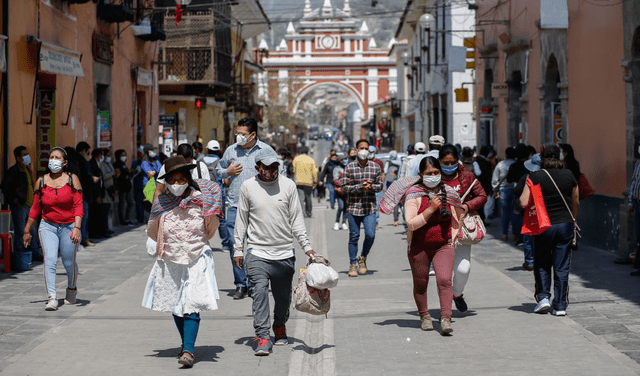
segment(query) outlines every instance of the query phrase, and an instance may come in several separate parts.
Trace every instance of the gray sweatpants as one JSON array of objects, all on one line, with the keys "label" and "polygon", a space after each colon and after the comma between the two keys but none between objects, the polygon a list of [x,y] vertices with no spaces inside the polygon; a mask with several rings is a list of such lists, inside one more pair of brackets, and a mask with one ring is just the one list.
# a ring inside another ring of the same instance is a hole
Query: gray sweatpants
[{"label": "gray sweatpants", "polygon": [[292,293],[292,283],[295,270],[295,257],[282,260],[269,260],[247,253],[245,260],[245,266],[246,274],[251,284],[252,288],[254,327],[256,336],[262,338],[269,338],[270,334],[270,319],[269,298],[268,294],[269,290],[269,282],[271,282],[271,290],[275,301],[274,314],[274,326],[279,327],[284,326],[289,318]]}]

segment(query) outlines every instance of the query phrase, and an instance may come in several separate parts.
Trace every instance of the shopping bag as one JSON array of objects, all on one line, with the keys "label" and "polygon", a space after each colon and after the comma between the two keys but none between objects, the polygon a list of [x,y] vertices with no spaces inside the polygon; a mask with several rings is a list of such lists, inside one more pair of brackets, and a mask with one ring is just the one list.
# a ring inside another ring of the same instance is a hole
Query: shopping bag
[{"label": "shopping bag", "polygon": [[338,273],[332,268],[322,263],[314,262],[309,264],[306,271],[306,282],[308,286],[314,287],[318,289],[326,289],[335,287],[338,283],[339,277]]},{"label": "shopping bag", "polygon": [[147,183],[143,189],[144,200],[153,203],[153,197],[155,193],[156,187],[156,183],[154,178],[150,178]]},{"label": "shopping bag", "polygon": [[297,286],[294,290],[294,294],[295,308],[299,311],[315,315],[326,315],[330,309],[330,290],[328,289],[321,290],[307,285],[306,280],[306,269],[302,269],[299,277]]},{"label": "shopping bag", "polygon": [[529,203],[524,210],[523,226],[522,224],[521,234],[526,235],[539,235],[551,227],[550,220],[547,213],[540,185],[538,184],[533,184],[530,178],[527,178],[526,183],[530,190],[530,196]]},{"label": "shopping bag", "polygon": [[589,183],[586,177],[583,173],[581,173],[578,180],[579,198],[581,200],[589,197],[595,194],[595,190]]}]

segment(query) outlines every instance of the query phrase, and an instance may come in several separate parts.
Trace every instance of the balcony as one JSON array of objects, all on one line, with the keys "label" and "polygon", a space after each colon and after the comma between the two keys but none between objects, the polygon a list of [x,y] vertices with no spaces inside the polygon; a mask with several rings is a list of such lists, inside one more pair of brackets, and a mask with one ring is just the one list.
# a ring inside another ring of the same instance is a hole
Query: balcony
[{"label": "balcony", "polygon": [[131,28],[133,29],[134,35],[137,38],[146,41],[151,41],[166,40],[166,34],[164,30],[163,24],[164,16],[159,13],[154,13],[145,16],[141,22],[137,25],[132,25]]},{"label": "balcony", "polygon": [[[168,63],[159,67],[159,84],[173,92],[181,92],[186,93],[192,90],[210,89],[219,86],[228,88],[231,83],[231,42],[229,27],[215,26],[219,19],[221,12],[216,8],[215,12],[211,9],[200,11],[185,12],[179,25],[175,25],[175,14],[171,12],[165,16],[164,22],[166,34],[166,40],[160,44],[158,60]],[[221,26],[229,22],[220,22]]]},{"label": "balcony", "polygon": [[99,0],[97,7],[97,18],[104,21],[111,23],[134,22],[135,18],[135,13],[133,7],[133,0]]}]

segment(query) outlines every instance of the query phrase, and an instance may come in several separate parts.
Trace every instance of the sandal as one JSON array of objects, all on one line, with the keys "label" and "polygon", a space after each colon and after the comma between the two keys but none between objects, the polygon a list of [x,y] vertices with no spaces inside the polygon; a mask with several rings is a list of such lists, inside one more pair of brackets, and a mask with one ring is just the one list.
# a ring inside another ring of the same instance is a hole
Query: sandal
[{"label": "sandal", "polygon": [[194,356],[191,352],[187,351],[183,351],[182,354],[179,359],[178,363],[183,365],[186,368],[192,368],[195,360]]}]

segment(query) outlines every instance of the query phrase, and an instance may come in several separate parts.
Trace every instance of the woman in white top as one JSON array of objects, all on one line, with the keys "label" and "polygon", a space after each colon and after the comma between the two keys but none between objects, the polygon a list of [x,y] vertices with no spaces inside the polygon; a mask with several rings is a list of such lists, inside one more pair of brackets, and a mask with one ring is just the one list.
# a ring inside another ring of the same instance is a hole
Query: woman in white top
[{"label": "woman in white top", "polygon": [[177,327],[182,339],[182,349],[178,362],[188,369],[194,364],[194,348],[200,320],[198,312],[217,309],[218,291],[214,273],[214,260],[208,242],[214,235],[219,223],[221,204],[219,186],[214,182],[202,179],[194,180],[189,172],[196,166],[189,163],[181,156],[169,158],[165,162],[166,174],[159,177],[165,179],[167,190],[161,193],[153,205],[148,226],[148,236],[157,242],[156,251],[157,258],[148,280],[142,305],[153,310],[172,313]]}]

